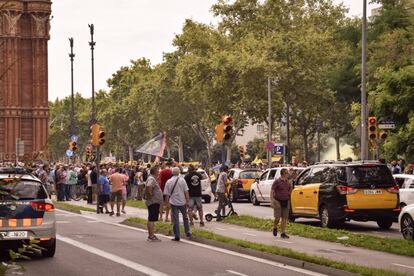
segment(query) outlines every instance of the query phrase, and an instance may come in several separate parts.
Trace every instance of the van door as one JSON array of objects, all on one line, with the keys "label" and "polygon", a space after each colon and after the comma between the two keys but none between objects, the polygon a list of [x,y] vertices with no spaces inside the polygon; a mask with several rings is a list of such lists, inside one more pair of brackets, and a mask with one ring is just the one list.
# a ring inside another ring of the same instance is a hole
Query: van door
[{"label": "van door", "polygon": [[264,187],[267,180],[267,178],[269,171],[265,171],[261,176],[256,186],[257,187],[257,191],[256,195],[260,202],[261,201],[265,201],[265,196],[264,198],[263,191]]},{"label": "van door", "polygon": [[269,172],[267,179],[264,183],[262,193],[263,191],[263,195],[266,201],[270,202],[271,192],[271,188],[275,179],[277,179],[278,176],[277,171],[278,173],[278,169],[271,169]]}]

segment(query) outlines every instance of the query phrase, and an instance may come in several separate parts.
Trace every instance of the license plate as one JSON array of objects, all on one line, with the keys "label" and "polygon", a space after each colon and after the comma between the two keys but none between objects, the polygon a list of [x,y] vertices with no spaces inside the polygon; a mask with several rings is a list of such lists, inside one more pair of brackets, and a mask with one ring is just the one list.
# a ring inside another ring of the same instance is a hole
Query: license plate
[{"label": "license plate", "polygon": [[27,238],[28,236],[28,232],[26,231],[10,231],[8,232],[0,232],[0,236],[4,239],[18,239]]},{"label": "license plate", "polygon": [[375,195],[382,194],[382,191],[380,190],[364,190],[364,194],[367,195]]}]

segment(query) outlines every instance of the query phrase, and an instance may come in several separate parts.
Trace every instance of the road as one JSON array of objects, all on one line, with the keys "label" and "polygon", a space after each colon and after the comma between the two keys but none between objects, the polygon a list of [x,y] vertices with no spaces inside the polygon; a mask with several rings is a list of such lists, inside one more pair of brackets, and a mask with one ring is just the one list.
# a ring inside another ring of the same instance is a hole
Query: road
[{"label": "road", "polygon": [[25,275],[35,276],[39,275],[98,275],[102,276],[109,275],[190,275],[321,275],[310,271],[273,262],[185,240],[178,242],[171,241],[170,238],[161,236],[162,242],[156,243],[150,243],[146,241],[147,233],[142,230],[123,225],[101,221],[79,215],[57,210],[57,225],[58,237],[57,252],[54,258],[43,259],[37,256],[30,261],[22,261],[21,263],[25,268]]},{"label": "road", "polygon": [[[351,221],[344,224],[344,229],[352,232],[369,234],[382,237],[402,238],[399,228],[398,223],[394,223],[390,229],[384,230],[379,228],[376,222],[368,221],[370,222],[363,222]],[[260,218],[269,219],[273,219],[273,212],[271,209],[270,205],[263,204],[259,206],[254,206],[253,204],[246,202],[233,203],[233,206],[236,212],[240,215],[248,215]],[[319,226],[319,221],[315,219],[297,219],[296,222],[315,226]],[[217,204],[218,203],[214,202],[209,204],[204,204],[203,206],[207,212],[213,212],[217,208]]]}]

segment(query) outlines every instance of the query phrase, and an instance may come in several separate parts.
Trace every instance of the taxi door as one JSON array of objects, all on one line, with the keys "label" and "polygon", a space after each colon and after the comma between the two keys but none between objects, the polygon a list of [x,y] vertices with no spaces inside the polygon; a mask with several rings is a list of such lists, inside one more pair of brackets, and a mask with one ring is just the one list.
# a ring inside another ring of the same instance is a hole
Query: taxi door
[{"label": "taxi door", "polygon": [[310,173],[310,169],[308,169],[303,172],[299,177],[296,182],[291,193],[291,203],[292,213],[295,214],[304,214],[304,207],[303,186],[306,182]]},{"label": "taxi door", "polygon": [[308,180],[305,184],[302,189],[304,203],[303,204],[305,214],[313,215],[317,216],[319,211],[318,209],[319,199],[319,190],[320,186],[324,181],[324,174],[327,168],[323,167],[314,167],[309,175]]}]

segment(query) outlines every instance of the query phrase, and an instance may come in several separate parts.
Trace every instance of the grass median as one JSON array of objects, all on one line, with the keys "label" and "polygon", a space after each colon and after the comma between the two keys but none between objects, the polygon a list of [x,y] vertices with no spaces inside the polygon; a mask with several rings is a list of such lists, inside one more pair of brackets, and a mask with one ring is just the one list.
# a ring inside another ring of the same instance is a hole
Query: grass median
[{"label": "grass median", "polygon": [[[362,275],[370,276],[379,275],[389,276],[404,275],[396,272],[380,269],[373,268],[331,260],[326,258],[310,255],[285,248],[275,246],[260,244],[252,242],[241,240],[231,238],[216,234],[212,232],[200,229],[192,229],[194,238],[207,239],[239,247],[286,257],[324,266]],[[157,232],[167,235],[171,235],[172,231],[172,227],[170,223],[157,222],[156,224]],[[134,217],[127,219],[128,225],[135,225],[141,228],[145,227],[147,220],[140,218]]]},{"label": "grass median", "polygon": [[146,204],[145,206],[145,201],[143,200],[130,200],[132,199],[128,200],[127,199],[126,206],[137,208],[143,209],[147,209]]},{"label": "grass median", "polygon": [[[344,230],[331,229],[311,226],[298,223],[288,223],[287,232],[291,234],[307,238],[315,239],[338,243],[384,252],[413,257],[414,255],[414,242],[402,239],[380,237],[364,234],[358,234]],[[227,217],[223,222],[259,230],[271,231],[273,227],[273,220],[256,218],[251,216],[242,215],[238,216]],[[346,237],[348,238],[341,239],[341,237]]]},{"label": "grass median", "polygon": [[4,265],[0,263],[0,276],[4,276],[6,272],[6,267]]},{"label": "grass median", "polygon": [[96,212],[96,208],[92,208],[80,206],[69,203],[57,201],[54,201],[55,208],[56,208],[79,214],[81,214],[81,211],[94,212]]}]

